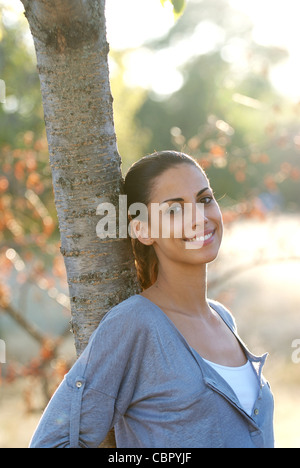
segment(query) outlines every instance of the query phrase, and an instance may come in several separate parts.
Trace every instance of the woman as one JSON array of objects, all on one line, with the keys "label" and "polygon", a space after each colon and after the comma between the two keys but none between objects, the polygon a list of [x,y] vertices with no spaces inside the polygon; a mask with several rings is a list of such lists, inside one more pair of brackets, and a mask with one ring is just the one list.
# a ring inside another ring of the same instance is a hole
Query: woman
[{"label": "woman", "polygon": [[[261,374],[266,356],[257,357],[250,353],[237,334],[233,316],[221,304],[207,299],[206,288],[207,265],[217,257],[223,234],[222,216],[206,175],[196,161],[185,154],[165,151],[142,158],[129,169],[125,179],[125,189],[130,207],[134,202],[148,206],[148,220],[139,216],[130,218],[133,250],[142,291],[116,306],[107,314],[91,338],[86,349],[67,375],[48,406],[31,443],[31,447],[98,447],[110,429],[115,428],[117,447],[204,448],[226,447],[230,448],[273,447],[273,399],[269,386]],[[167,219],[169,223],[169,236],[164,236],[162,231]],[[160,207],[159,216],[154,216],[152,207]]]}]

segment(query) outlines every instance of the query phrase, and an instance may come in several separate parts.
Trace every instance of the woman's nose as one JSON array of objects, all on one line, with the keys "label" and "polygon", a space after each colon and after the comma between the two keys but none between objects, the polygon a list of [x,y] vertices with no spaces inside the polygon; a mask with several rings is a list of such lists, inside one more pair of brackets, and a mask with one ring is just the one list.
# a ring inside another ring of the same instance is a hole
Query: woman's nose
[{"label": "woman's nose", "polygon": [[208,220],[205,214],[205,205],[202,203],[189,203],[185,205],[184,214],[184,223],[185,237],[190,238],[198,234],[203,235],[205,228],[205,226]]}]

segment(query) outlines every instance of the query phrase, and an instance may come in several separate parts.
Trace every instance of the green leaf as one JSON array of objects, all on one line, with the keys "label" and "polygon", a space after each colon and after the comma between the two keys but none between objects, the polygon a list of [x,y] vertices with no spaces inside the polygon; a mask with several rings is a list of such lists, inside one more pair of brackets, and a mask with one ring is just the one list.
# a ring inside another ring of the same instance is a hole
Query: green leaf
[{"label": "green leaf", "polygon": [[186,0],[160,0],[160,1],[163,6],[168,2],[172,4],[173,6],[174,13],[175,17],[176,17],[180,16],[183,12],[185,8],[186,4]]},{"label": "green leaf", "polygon": [[171,0],[171,2],[173,5],[175,14],[178,15],[182,14],[184,9],[185,9],[186,4],[186,0]]}]

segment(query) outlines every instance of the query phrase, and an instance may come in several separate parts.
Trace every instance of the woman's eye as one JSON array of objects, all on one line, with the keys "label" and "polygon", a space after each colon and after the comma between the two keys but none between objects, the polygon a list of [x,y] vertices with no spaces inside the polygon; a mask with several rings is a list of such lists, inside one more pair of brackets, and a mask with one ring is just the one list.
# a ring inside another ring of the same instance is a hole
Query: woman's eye
[{"label": "woman's eye", "polygon": [[174,204],[170,206],[171,207],[167,209],[166,213],[169,214],[176,214],[182,211],[182,206],[179,204]]},{"label": "woman's eye", "polygon": [[211,203],[213,199],[213,197],[209,196],[205,197],[200,200],[200,203],[207,204]]}]

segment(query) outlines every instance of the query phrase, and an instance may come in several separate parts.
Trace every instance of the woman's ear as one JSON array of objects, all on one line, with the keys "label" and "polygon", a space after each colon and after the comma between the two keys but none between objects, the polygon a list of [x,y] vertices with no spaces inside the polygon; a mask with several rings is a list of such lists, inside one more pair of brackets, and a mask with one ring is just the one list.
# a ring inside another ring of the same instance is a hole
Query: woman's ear
[{"label": "woman's ear", "polygon": [[152,245],[154,241],[149,235],[148,223],[137,219],[133,219],[130,223],[130,234],[131,238],[135,238],[139,240],[142,244],[147,245]]}]

